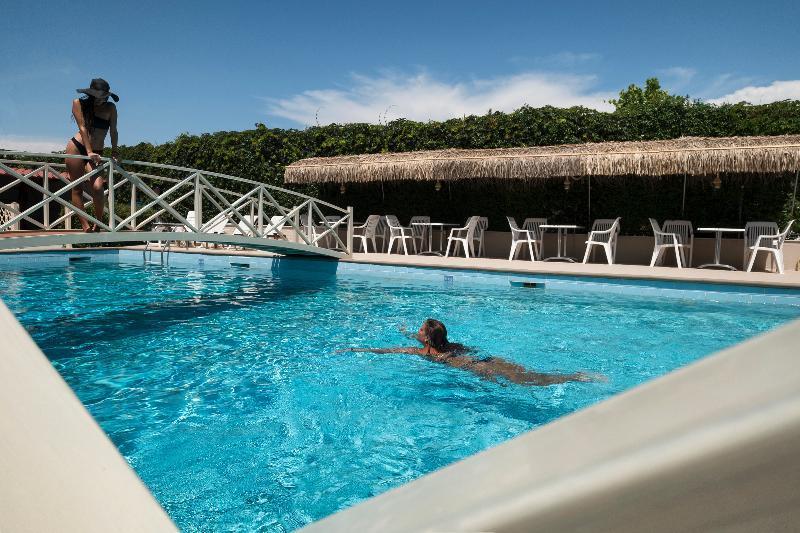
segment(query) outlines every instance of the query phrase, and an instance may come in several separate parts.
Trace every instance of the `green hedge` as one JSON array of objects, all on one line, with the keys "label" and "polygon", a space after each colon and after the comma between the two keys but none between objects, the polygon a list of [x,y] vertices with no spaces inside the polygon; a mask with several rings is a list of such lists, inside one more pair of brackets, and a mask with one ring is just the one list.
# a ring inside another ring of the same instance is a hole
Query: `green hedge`
[{"label": "green hedge", "polygon": [[[582,108],[524,107],[510,113],[494,112],[444,121],[417,122],[401,119],[383,125],[359,124],[316,126],[302,130],[271,128],[259,123],[253,130],[198,135],[181,134],[174,141],[158,145],[142,144],[121,147],[122,158],[172,164],[224,173],[283,186],[284,166],[306,157],[451,148],[492,148],[611,141],[668,139],[684,136],[739,136],[800,134],[800,101],[783,101],[765,105],[733,104],[715,105],[661,91],[657,79],[649,79],[643,88],[632,85],[621,92],[613,113]],[[589,223],[587,180],[575,182],[568,193],[559,179],[532,183],[484,183],[454,182],[437,193],[431,183],[401,183],[348,186],[345,194],[339,194],[339,185],[292,187],[342,206],[354,205],[358,219],[372,213],[395,213],[403,219],[415,214],[427,214],[438,220],[461,221],[473,213],[489,216],[491,229],[506,229],[505,215],[523,216],[546,216],[556,220]],[[778,176],[724,176],[722,189],[714,190],[707,179],[689,178],[684,216],[699,224],[738,224],[754,219],[787,220],[794,176]],[[665,218],[681,216],[682,177],[665,177],[659,180],[626,179],[610,181],[592,180],[592,218],[623,216],[624,233],[649,233],[647,217]]]}]

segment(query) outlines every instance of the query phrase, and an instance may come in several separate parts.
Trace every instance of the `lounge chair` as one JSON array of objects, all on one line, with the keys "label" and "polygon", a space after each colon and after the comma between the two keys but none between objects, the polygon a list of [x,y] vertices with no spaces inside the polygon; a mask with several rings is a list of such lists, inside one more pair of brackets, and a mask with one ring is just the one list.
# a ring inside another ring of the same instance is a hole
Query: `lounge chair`
[{"label": "lounge chair", "polygon": [[675,234],[681,245],[680,250],[683,267],[691,267],[693,262],[693,226],[691,222],[686,220],[666,220],[662,228],[663,232]]},{"label": "lounge chair", "polygon": [[395,242],[398,241],[398,254],[400,250],[400,243],[402,243],[403,250],[405,255],[408,255],[408,247],[405,241],[410,240],[412,245],[412,249],[416,254],[416,245],[412,229],[409,227],[403,227],[399,222],[395,215],[386,215],[386,219],[390,232],[390,236],[387,253],[391,253]]},{"label": "lounge chair", "polygon": [[660,261],[661,255],[665,249],[672,248],[675,254],[676,262],[678,268],[683,268],[682,254],[681,250],[689,246],[681,243],[680,238],[676,233],[662,231],[658,223],[655,219],[651,218],[649,220],[653,230],[655,242],[652,256],[650,266],[654,267],[656,263]]},{"label": "lounge chair", "polygon": [[583,260],[584,265],[588,262],[589,256],[594,246],[600,246],[605,252],[608,264],[614,264],[616,253],[616,248],[620,226],[620,217],[613,220],[609,219],[599,219],[595,221],[586,241],[586,251]]},{"label": "lounge chair", "polygon": [[747,222],[745,226],[744,240],[743,269],[745,269],[752,252],[754,246],[760,235],[776,235],[780,232],[779,227],[776,222],[758,221],[753,222]]},{"label": "lounge chair", "polygon": [[353,227],[353,235],[354,243],[361,243],[361,248],[364,253],[368,253],[368,242],[372,241],[373,249],[377,254],[378,248],[376,242],[377,232],[381,219],[380,215],[370,215],[364,224]]},{"label": "lounge chair", "polygon": [[765,251],[770,253],[776,265],[777,269],[780,274],[784,274],[783,259],[783,245],[790,230],[795,220],[790,220],[784,231],[780,233],[759,235],[756,239],[754,244],[750,249],[750,258],[746,268],[747,272],[751,272],[754,262],[759,251]]},{"label": "lounge chair", "polygon": [[287,240],[287,236],[282,231],[287,221],[285,217],[281,215],[275,215],[270,217],[269,224],[264,230],[264,238],[271,238]]},{"label": "lounge chair", "polygon": [[451,229],[446,250],[445,257],[449,257],[451,246],[454,242],[453,253],[457,253],[459,244],[463,247],[466,259],[470,257],[470,251],[472,251],[472,255],[475,256],[473,245],[474,241],[474,235],[480,216],[472,216],[468,218],[464,227]]},{"label": "lounge chair", "polygon": [[520,249],[519,244],[527,244],[531,261],[535,261],[540,256],[539,247],[540,241],[536,239],[532,232],[526,229],[520,229],[517,224],[514,218],[508,216],[506,217],[510,227],[512,240],[509,256],[509,260],[515,259]]}]

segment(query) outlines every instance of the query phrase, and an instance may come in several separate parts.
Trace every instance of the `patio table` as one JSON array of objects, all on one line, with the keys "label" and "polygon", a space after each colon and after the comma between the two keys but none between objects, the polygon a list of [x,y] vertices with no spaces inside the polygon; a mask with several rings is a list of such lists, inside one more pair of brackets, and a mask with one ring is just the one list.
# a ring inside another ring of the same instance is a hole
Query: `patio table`
[{"label": "patio table", "polygon": [[[584,227],[580,225],[562,224],[544,224],[539,226],[540,228],[545,230],[550,229],[557,229],[557,255],[546,258],[543,261],[560,261],[575,262],[574,259],[566,255],[566,235],[568,230],[576,230]],[[563,243],[563,253],[562,250],[562,241]]]},{"label": "patio table", "polygon": [[745,229],[741,228],[730,228],[708,227],[697,228],[697,232],[712,232],[716,233],[715,244],[715,252],[714,263],[709,263],[701,265],[697,268],[721,268],[731,270],[738,270],[731,265],[729,265],[720,263],[721,239],[723,233],[739,233],[744,234]]},{"label": "patio table", "polygon": [[[428,235],[428,242],[429,246],[427,252],[418,253],[418,255],[430,255],[443,256],[443,236],[445,231],[445,227],[451,226],[452,227],[458,226],[458,224],[451,223],[429,222],[416,222],[411,224],[414,226],[425,226],[429,228]],[[435,252],[432,248],[433,235],[432,234],[434,227],[438,227],[440,232],[439,239],[439,248]]]}]

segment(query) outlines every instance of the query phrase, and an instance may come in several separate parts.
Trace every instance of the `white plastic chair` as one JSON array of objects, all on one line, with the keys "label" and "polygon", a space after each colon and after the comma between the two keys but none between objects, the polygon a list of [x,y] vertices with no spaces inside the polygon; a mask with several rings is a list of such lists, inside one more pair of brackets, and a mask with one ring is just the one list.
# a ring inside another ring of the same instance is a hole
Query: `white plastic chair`
[{"label": "white plastic chair", "polygon": [[[329,230],[329,227],[333,227],[336,223],[340,221],[342,217],[337,215],[329,215],[324,217],[325,223],[320,222],[312,226],[311,231],[311,236],[312,242],[316,242],[318,247],[319,246],[330,248],[335,246],[337,243],[334,234],[339,228]],[[321,238],[320,236],[324,234]]]},{"label": "white plastic chair", "polygon": [[255,217],[248,215],[244,215],[242,219],[236,225],[234,229],[232,234],[235,235],[253,236],[253,232],[247,224],[249,224],[255,228],[257,224],[254,220]]},{"label": "white plastic chair", "polygon": [[518,254],[520,244],[527,244],[531,261],[535,261],[539,256],[539,241],[530,230],[519,228],[514,218],[508,216],[506,217],[510,227],[512,240],[509,256],[509,260],[515,259]]},{"label": "white plastic chair", "polygon": [[[613,264],[615,260],[617,239],[620,226],[620,217],[613,220],[607,219],[600,219],[596,220],[586,242],[586,251],[583,260],[584,264],[588,262],[589,256],[594,246],[600,246],[605,252],[608,264]],[[605,229],[609,222],[610,226]]]},{"label": "white plastic chair", "polygon": [[457,253],[459,245],[463,246],[466,259],[470,257],[470,251],[472,251],[472,255],[475,256],[474,248],[473,247],[474,235],[480,216],[470,216],[464,227],[451,229],[448,240],[445,257],[449,257],[451,246],[454,242],[453,253]]},{"label": "white plastic chair", "polygon": [[359,242],[364,253],[368,253],[368,241],[372,242],[374,251],[377,253],[378,249],[376,242],[377,231],[380,223],[381,218],[380,215],[370,215],[367,219],[364,224],[353,227],[353,235],[354,243]]},{"label": "white plastic chair", "polygon": [[413,251],[416,253],[416,244],[414,239],[413,232],[410,227],[403,227],[399,222],[396,216],[392,215],[386,215],[386,219],[390,232],[390,236],[387,253],[391,253],[395,242],[398,241],[398,254],[400,250],[400,243],[402,243],[403,250],[405,255],[408,255],[408,247],[406,243],[407,239],[411,241]]},{"label": "white plastic chair", "polygon": [[783,259],[783,245],[790,230],[795,220],[791,220],[787,225],[784,231],[780,233],[770,234],[763,234],[758,236],[754,244],[750,249],[750,259],[747,266],[747,272],[751,272],[754,262],[759,251],[765,251],[770,253],[776,265],[777,269],[780,274],[784,274]]},{"label": "white plastic chair", "polygon": [[679,236],[673,233],[662,231],[657,221],[652,218],[648,218],[652,227],[655,241],[653,253],[651,260],[650,267],[654,267],[657,262],[659,261],[664,250],[671,247],[674,251],[676,262],[678,268],[683,268],[681,249],[689,246],[681,243]]},{"label": "white plastic chair", "polygon": [[681,257],[683,266],[687,267],[691,267],[693,262],[693,226],[691,222],[686,220],[666,220],[662,228],[662,232],[675,234],[679,240]]},{"label": "white plastic chair", "polygon": [[776,222],[756,221],[754,222],[747,222],[745,226],[744,241],[743,267],[748,264],[752,250],[756,243],[760,235],[777,235],[780,231]]},{"label": "white plastic chair", "polygon": [[288,239],[282,231],[287,222],[282,215],[275,215],[270,217],[268,226],[264,228],[264,238]]},{"label": "white plastic chair", "polygon": [[488,227],[488,217],[479,217],[473,236],[472,250],[475,251],[475,245],[477,242],[478,248],[477,256],[481,257],[484,256],[484,234]]},{"label": "white plastic chair", "polygon": [[425,244],[430,237],[428,233],[430,226],[418,225],[414,225],[414,223],[430,223],[430,216],[413,216],[410,220],[409,226],[410,226],[415,241],[419,241],[419,246],[417,246],[417,250],[423,250]]},{"label": "white plastic chair", "polygon": [[[0,206],[0,225],[7,222],[14,218],[19,210],[19,204],[16,202],[11,202],[6,204],[8,208],[4,206]],[[11,227],[5,229],[4,231],[18,231],[20,228],[20,221],[16,221]]]},{"label": "white plastic chair", "polygon": [[538,241],[537,255],[536,259],[541,261],[543,250],[543,231],[540,226],[547,224],[547,218],[526,218],[523,223],[522,229],[524,229],[530,232],[532,238]]}]

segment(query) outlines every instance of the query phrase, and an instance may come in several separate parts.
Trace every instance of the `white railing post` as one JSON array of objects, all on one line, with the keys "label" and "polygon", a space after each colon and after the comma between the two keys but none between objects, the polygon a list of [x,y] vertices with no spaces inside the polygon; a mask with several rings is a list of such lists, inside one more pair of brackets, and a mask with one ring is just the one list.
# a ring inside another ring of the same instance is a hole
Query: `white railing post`
[{"label": "white railing post", "polygon": [[258,202],[258,223],[257,227],[259,236],[264,236],[263,233],[264,228],[263,225],[264,221],[263,220],[263,210],[264,194],[264,190],[263,186],[259,189]]},{"label": "white railing post", "polygon": [[347,209],[348,214],[347,237],[346,244],[347,242],[347,254],[351,256],[353,255],[353,234],[354,218],[353,220],[354,213],[354,209],[352,206],[348,206]]},{"label": "white railing post", "polygon": [[130,209],[131,215],[131,227],[134,232],[137,228],[136,218],[137,204],[137,186],[133,183],[131,183],[132,188],[131,191]]},{"label": "white railing post", "polygon": [[[312,230],[313,224],[313,201],[310,201],[308,207],[307,224],[306,233],[306,237],[311,240],[313,235],[313,228]],[[317,246],[318,244],[312,240],[312,245]]]},{"label": "white railing post", "polygon": [[109,162],[109,179],[108,184],[109,224],[111,231],[115,231],[115,203],[114,180],[114,167],[113,158]]},{"label": "white railing post", "polygon": [[202,210],[202,185],[199,173],[195,176],[195,194],[194,201],[195,221],[195,225],[199,232],[202,228],[203,223]]},{"label": "white railing post", "polygon": [[43,171],[43,187],[45,191],[43,194],[43,200],[45,200],[45,203],[42,208],[43,210],[43,222],[46,230],[50,230],[50,223],[49,210],[50,204],[49,177],[49,165],[45,164]]},{"label": "white railing post", "polygon": [[[299,228],[300,228],[300,209],[297,209],[294,213],[293,220],[294,218],[294,227]],[[301,240],[299,233],[296,232],[301,230],[298,229],[295,233],[295,242],[300,242]],[[292,208],[296,210],[296,207]]]}]

